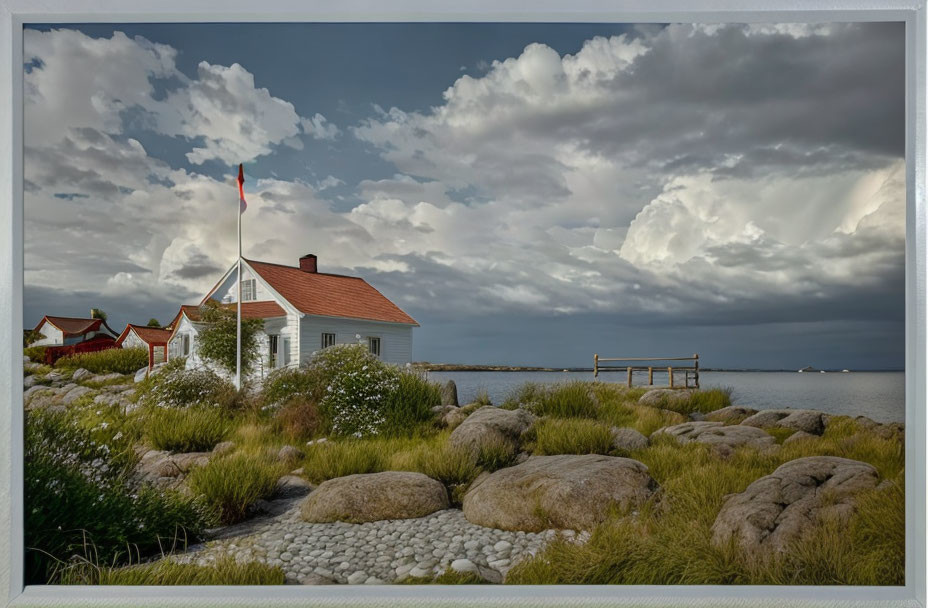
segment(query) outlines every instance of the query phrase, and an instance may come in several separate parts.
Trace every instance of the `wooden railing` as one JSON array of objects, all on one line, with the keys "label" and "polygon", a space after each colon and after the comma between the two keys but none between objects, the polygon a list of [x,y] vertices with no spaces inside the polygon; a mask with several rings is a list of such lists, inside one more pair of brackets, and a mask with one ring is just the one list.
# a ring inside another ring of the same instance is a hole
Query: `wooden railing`
[{"label": "wooden railing", "polygon": [[[654,386],[654,371],[662,372],[666,370],[669,380],[669,388],[691,388],[691,380],[694,388],[699,388],[699,355],[695,354],[689,357],[645,358],[640,357],[618,358],[604,358],[594,353],[593,360],[593,372],[595,379],[601,371],[627,371],[627,387],[633,387],[633,373],[638,372],[648,372],[648,386]],[[608,365],[610,363],[622,362],[627,364],[633,362],[672,362],[674,361],[693,361],[692,365],[672,365],[665,367],[634,365]],[[684,382],[682,386],[675,385],[674,378],[674,373],[682,370],[684,374]],[[605,361],[607,365],[602,365]]]}]

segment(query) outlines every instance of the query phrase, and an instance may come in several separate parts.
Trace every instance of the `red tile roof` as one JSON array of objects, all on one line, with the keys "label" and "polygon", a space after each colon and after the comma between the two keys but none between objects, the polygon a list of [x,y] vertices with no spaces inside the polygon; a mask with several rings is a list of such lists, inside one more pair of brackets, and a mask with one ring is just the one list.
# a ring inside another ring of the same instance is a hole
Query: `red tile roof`
[{"label": "red tile roof", "polygon": [[418,325],[416,321],[364,280],[358,277],[304,271],[299,268],[251,260],[245,260],[273,289],[301,312],[306,314]]},{"label": "red tile roof", "polygon": [[44,316],[34,330],[38,330],[44,322],[47,322],[67,335],[83,335],[91,331],[98,331],[102,323],[102,319],[60,317],[52,316]]},{"label": "red tile roof", "polygon": [[[242,317],[245,319],[266,318],[270,318],[286,316],[286,312],[280,305],[273,301],[261,301],[257,302],[242,302]],[[192,321],[200,321],[200,306],[194,305],[183,305],[180,312],[184,313]],[[233,303],[229,304],[223,304],[224,307],[232,310],[236,310],[236,305]],[[178,315],[172,323],[172,328],[180,314],[179,312]]]},{"label": "red tile roof", "polygon": [[149,345],[157,345],[166,344],[172,334],[171,330],[163,328],[157,328],[139,325],[128,324],[126,328],[122,333],[117,340],[117,344],[121,344],[124,341],[130,330],[134,331],[139,338]]}]

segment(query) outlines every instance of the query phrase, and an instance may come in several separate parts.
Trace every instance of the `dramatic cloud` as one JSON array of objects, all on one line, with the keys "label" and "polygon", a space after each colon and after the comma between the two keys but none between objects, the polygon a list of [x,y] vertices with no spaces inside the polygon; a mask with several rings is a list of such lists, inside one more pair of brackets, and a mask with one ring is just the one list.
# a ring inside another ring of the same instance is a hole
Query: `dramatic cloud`
[{"label": "dramatic cloud", "polygon": [[[529,334],[559,319],[583,319],[590,332],[603,319],[629,326],[800,323],[825,319],[850,323],[900,321],[904,259],[904,28],[899,24],[645,26],[625,35],[587,40],[575,55],[562,55],[540,42],[488,64],[481,77],[451,73],[441,103],[424,111],[370,105],[372,114],[343,131],[312,108],[299,108],[257,84],[245,66],[202,61],[191,76],[177,70],[177,49],[121,34],[96,39],[72,30],[26,31],[26,280],[39,303],[70,290],[98,296],[102,302],[151,302],[165,308],[198,298],[234,260],[236,209],[230,202],[234,175],[209,174],[209,160],[229,164],[311,146],[330,148],[343,165],[291,179],[248,180],[244,255],[289,264],[305,253],[318,253],[322,270],[360,273],[417,317],[470,325],[493,314],[521,320]],[[130,135],[141,129],[172,138],[189,165],[161,153],[153,154]],[[390,167],[369,180],[346,177],[362,146]]]}]

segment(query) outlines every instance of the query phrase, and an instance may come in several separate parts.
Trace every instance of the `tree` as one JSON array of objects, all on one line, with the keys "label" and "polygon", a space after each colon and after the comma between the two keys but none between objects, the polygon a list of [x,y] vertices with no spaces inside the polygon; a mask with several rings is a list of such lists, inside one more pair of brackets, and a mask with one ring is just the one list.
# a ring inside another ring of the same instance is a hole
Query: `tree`
[{"label": "tree", "polygon": [[[198,334],[199,353],[203,358],[234,374],[236,370],[236,311],[234,307],[225,307],[210,299],[200,309],[201,319],[205,326]],[[242,376],[248,375],[258,357],[258,347],[257,334],[264,329],[263,319],[246,319],[242,318]]]},{"label": "tree", "polygon": [[162,327],[159,321],[155,318],[150,318],[147,324],[148,327],[158,328]]},{"label": "tree", "polygon": [[91,318],[96,319],[100,319],[104,321],[108,320],[107,319],[107,314],[103,310],[96,308],[92,308],[90,312]]}]

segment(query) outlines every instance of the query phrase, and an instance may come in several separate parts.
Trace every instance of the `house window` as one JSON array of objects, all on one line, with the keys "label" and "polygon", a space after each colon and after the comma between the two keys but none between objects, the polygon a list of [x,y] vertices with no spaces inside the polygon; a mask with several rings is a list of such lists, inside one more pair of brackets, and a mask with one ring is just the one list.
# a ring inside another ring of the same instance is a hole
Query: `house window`
[{"label": "house window", "polygon": [[256,298],[256,279],[248,279],[242,281],[241,285],[242,293],[242,301],[254,301]]},{"label": "house window", "polygon": [[291,355],[290,350],[290,337],[282,337],[282,356],[281,358],[283,366],[286,367],[290,365],[290,359]]},{"label": "house window", "polygon": [[335,333],[322,333],[321,348],[326,348],[335,345],[336,335]]},{"label": "house window", "polygon": [[381,353],[381,339],[378,337],[368,337],[369,351],[376,356],[380,357]]},{"label": "house window", "polygon": [[182,334],[182,356],[188,356],[190,353],[190,338],[189,334]]},{"label": "house window", "polygon": [[269,335],[269,367],[272,369],[278,367],[278,363],[279,359],[278,354],[279,336],[275,335]]}]

